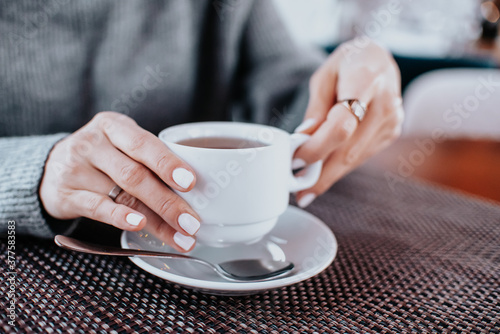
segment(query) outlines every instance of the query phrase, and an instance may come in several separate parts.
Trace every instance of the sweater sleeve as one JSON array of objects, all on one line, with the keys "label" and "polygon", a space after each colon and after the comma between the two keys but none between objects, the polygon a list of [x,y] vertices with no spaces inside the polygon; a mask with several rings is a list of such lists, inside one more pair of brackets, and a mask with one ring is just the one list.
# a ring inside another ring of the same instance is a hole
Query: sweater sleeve
[{"label": "sweater sleeve", "polygon": [[47,238],[53,237],[55,233],[66,233],[74,226],[75,222],[51,220],[45,213],[39,198],[38,191],[47,158],[53,146],[67,134],[20,137],[14,137],[0,138],[0,233],[4,233],[7,229],[9,221],[14,221],[16,234],[21,234]]},{"label": "sweater sleeve", "polygon": [[265,0],[256,0],[251,11],[243,37],[242,52],[241,79],[238,83],[239,99],[244,102],[237,106],[233,112],[236,118],[247,119],[253,122],[273,125],[291,131],[302,122],[308,99],[308,82],[311,75],[326,58],[326,54],[317,49],[298,46],[292,39],[282,22],[271,1]]}]

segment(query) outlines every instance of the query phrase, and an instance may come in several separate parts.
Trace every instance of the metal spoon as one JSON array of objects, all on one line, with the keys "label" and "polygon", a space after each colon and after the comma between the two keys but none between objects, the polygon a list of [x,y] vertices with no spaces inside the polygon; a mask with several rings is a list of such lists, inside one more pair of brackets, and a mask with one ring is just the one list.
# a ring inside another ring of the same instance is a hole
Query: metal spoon
[{"label": "metal spoon", "polygon": [[181,254],[170,253],[131,249],[123,249],[118,247],[99,245],[61,235],[57,235],[54,240],[57,245],[63,248],[75,251],[92,254],[103,255],[124,256],[131,257],[135,256],[140,257],[157,257],[178,260],[178,259],[192,261],[203,264],[209,267],[222,277],[230,281],[239,282],[253,282],[270,280],[284,275],[291,271],[294,267],[293,263],[285,261],[276,261],[268,259],[245,259],[229,261],[217,264],[213,264],[201,259]]}]

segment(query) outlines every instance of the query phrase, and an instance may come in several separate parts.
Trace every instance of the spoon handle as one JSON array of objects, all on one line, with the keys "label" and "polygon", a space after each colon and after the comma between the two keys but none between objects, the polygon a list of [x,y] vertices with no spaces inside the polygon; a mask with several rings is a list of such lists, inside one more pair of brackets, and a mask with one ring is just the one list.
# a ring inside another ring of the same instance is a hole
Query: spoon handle
[{"label": "spoon handle", "polygon": [[102,255],[123,256],[132,257],[130,256],[153,257],[159,257],[173,259],[186,259],[193,260],[193,258],[185,255],[179,254],[133,249],[124,249],[117,247],[99,245],[79,240],[69,237],[57,234],[54,240],[57,245],[63,248],[75,251],[93,254]]}]

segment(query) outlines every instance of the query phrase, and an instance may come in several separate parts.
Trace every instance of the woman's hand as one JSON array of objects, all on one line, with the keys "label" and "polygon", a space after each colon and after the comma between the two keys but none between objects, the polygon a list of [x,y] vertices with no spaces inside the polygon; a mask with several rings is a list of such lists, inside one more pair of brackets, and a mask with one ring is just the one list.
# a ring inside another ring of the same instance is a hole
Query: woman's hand
[{"label": "woman's hand", "polygon": [[[195,183],[195,174],[189,166],[177,157],[154,135],[141,128],[131,119],[124,115],[112,112],[103,112],[98,114],[86,125],[54,146],[46,163],[39,193],[45,209],[52,216],[59,219],[71,219],[79,217],[85,217],[113,225],[124,230],[135,231],[144,228],[179,251],[187,251],[193,248],[195,240],[193,236],[200,227],[199,218],[186,202],[178,196],[167,186],[180,191],[190,191]],[[123,189],[114,202],[107,194],[117,185]]]},{"label": "woman's hand", "polygon": [[[359,165],[369,157],[383,149],[399,136],[404,115],[401,98],[399,69],[388,51],[371,42],[359,48],[354,41],[340,45],[310,79],[310,98],[304,121],[295,131],[312,135],[310,139],[296,151],[294,166],[299,167],[307,163],[323,160],[323,171],[316,185],[309,189],[296,193],[299,206],[304,207],[308,205],[319,195],[326,191],[336,181]],[[356,99],[367,105],[366,114],[362,121],[358,121],[357,117],[350,112],[348,107],[339,102],[347,99]]]}]

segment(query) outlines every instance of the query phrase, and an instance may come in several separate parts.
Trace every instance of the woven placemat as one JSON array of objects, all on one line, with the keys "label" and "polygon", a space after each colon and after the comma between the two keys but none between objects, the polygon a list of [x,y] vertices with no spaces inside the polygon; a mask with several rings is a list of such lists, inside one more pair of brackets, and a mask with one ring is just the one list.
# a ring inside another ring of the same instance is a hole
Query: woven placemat
[{"label": "woven placemat", "polygon": [[[221,332],[244,333],[373,333],[445,332],[500,333],[500,206],[407,181],[391,188],[385,177],[358,170],[339,182],[326,194],[315,201],[308,210],[331,226],[338,240],[339,250],[334,263],[322,273],[302,283],[257,295],[241,297],[226,297],[207,295],[180,287],[149,274],[134,266],[128,259],[87,255],[62,250],[51,242],[18,237],[16,241],[16,292],[17,298],[15,328],[10,327],[5,297],[1,299],[0,332],[39,333],[212,333]],[[7,245],[4,237],[0,246],[2,265],[6,262]],[[8,291],[9,285],[2,283],[0,288],[4,297]]]}]

